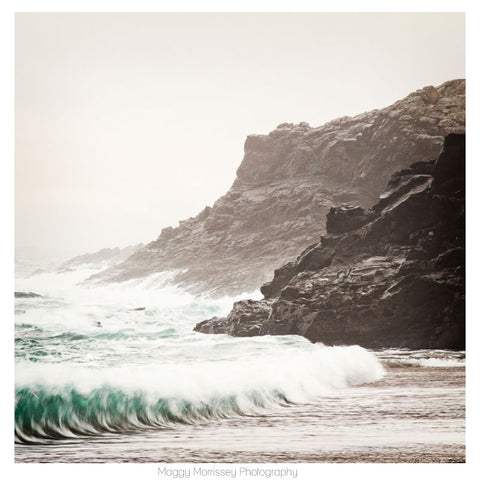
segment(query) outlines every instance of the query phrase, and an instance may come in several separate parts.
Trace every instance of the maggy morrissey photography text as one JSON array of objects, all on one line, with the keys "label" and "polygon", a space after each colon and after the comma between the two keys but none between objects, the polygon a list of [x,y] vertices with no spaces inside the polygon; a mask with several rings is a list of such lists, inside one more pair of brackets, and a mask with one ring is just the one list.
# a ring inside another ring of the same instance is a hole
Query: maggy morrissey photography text
[{"label": "maggy morrissey photography text", "polygon": [[199,467],[185,468],[163,467],[158,468],[158,477],[179,479],[200,477],[204,478],[212,477],[243,478],[291,478],[295,479],[298,475],[298,470],[294,468],[280,468],[242,467],[232,467],[226,468],[211,468]]}]

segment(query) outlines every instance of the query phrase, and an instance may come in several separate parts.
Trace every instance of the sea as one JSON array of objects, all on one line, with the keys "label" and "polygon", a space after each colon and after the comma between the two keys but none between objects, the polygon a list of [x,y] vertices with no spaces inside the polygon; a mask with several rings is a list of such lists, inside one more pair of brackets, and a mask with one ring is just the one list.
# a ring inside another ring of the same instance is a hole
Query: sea
[{"label": "sea", "polygon": [[236,298],[195,297],[170,283],[175,271],[121,283],[93,285],[84,281],[106,265],[91,264],[65,270],[36,268],[32,260],[16,260],[15,291],[39,295],[15,299],[15,375],[14,463],[126,463],[191,464],[414,463],[465,463],[465,351],[386,349],[373,352],[357,345],[331,346],[311,342],[300,336],[263,336],[244,338],[193,332],[196,322],[228,314],[234,301],[243,298],[261,298],[260,292],[248,292]]}]

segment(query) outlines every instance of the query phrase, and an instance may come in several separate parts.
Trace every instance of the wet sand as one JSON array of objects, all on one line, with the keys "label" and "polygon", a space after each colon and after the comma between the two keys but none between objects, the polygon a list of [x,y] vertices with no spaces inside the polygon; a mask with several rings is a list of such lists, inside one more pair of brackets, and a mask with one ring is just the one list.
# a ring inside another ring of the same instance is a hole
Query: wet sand
[{"label": "wet sand", "polygon": [[113,434],[77,440],[73,442],[58,441],[43,445],[15,445],[15,462],[115,463],[119,462],[178,463],[445,463],[465,463],[465,367],[434,368],[414,367],[388,368],[388,374],[380,381],[326,395],[313,404],[282,407],[263,415],[234,417],[193,425],[179,425],[167,430],[156,430],[133,434]]}]

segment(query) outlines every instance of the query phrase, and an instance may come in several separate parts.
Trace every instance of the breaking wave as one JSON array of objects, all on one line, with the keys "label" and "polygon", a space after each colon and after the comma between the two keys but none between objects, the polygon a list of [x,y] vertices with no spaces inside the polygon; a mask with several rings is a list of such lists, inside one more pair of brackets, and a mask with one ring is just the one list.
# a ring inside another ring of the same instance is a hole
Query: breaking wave
[{"label": "breaking wave", "polygon": [[50,364],[35,364],[23,361],[18,363],[16,368],[15,439],[17,443],[39,443],[106,433],[130,432],[145,429],[158,429],[171,428],[179,424],[188,424],[239,415],[252,415],[294,403],[307,403],[320,400],[322,396],[356,385],[377,380],[384,375],[384,368],[373,354],[360,347],[327,347],[320,345],[310,345],[305,351],[286,349],[252,358],[179,364],[126,366],[115,368],[97,368]]}]

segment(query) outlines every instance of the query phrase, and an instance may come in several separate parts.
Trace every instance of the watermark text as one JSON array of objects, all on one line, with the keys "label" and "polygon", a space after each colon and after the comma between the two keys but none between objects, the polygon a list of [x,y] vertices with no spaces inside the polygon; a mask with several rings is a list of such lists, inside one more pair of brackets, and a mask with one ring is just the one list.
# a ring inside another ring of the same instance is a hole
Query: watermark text
[{"label": "watermark text", "polygon": [[239,466],[217,467],[207,467],[197,466],[186,467],[162,466],[158,468],[158,477],[166,479],[192,479],[205,478],[203,479],[213,478],[270,479],[296,479],[298,475],[297,469],[290,467],[257,467]]}]

